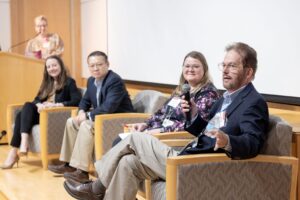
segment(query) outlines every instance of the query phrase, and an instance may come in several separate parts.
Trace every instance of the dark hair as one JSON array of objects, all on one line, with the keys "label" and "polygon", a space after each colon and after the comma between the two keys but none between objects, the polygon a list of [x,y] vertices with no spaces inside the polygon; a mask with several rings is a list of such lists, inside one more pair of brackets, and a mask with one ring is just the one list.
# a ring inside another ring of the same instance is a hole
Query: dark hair
[{"label": "dark hair", "polygon": [[53,59],[57,60],[61,68],[61,72],[57,78],[57,81],[55,90],[58,91],[62,89],[65,85],[67,80],[68,74],[67,70],[62,60],[59,56],[55,55],[50,55],[52,56],[47,57],[45,61],[44,69],[43,78],[41,85],[39,89],[38,95],[40,99],[44,99],[48,97],[53,91],[54,85],[54,78],[49,75],[47,71],[46,61],[49,59]]},{"label": "dark hair", "polygon": [[241,42],[237,42],[229,45],[225,48],[226,52],[233,50],[237,52],[242,58],[242,61],[243,67],[250,68],[254,69],[253,70],[253,76],[255,75],[257,68],[257,54],[255,50],[253,48],[246,44]]},{"label": "dark hair", "polygon": [[87,60],[87,62],[89,58],[93,56],[100,56],[104,57],[106,62],[108,62],[108,58],[106,54],[104,52],[98,51],[94,51],[92,52],[88,55]]},{"label": "dark hair", "polygon": [[[211,82],[209,73],[208,66],[206,59],[203,54],[197,51],[190,51],[184,58],[184,60],[182,66],[184,65],[185,60],[189,57],[199,60],[201,63],[202,64],[204,73],[203,76],[198,85],[192,93],[194,93],[198,91],[204,86]],[[175,94],[181,94],[182,90],[182,85],[187,82],[186,81],[183,75],[183,72],[182,72],[180,77],[179,84],[176,88],[175,90]]]}]

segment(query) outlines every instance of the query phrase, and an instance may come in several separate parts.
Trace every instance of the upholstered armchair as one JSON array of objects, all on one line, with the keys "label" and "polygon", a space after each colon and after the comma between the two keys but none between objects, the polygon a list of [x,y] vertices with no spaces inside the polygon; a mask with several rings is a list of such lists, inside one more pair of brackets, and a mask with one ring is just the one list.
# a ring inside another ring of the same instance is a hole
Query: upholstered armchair
[{"label": "upholstered armchair", "polygon": [[[95,128],[95,154],[96,160],[99,160],[112,146],[113,141],[117,138],[118,134],[124,132],[124,124],[138,123],[143,122],[150,117],[150,115],[156,112],[160,108],[161,108],[168,98],[169,97],[160,92],[152,90],[144,90],[136,94],[132,101],[133,106],[136,113],[130,113],[108,114],[100,115],[96,116],[94,128]],[[144,186],[142,183],[141,188],[143,188],[137,197],[137,198],[141,198],[145,199],[146,195],[144,191]]]},{"label": "upholstered armchair", "polygon": [[157,91],[151,90],[143,90],[136,95],[132,101],[133,106],[136,113],[127,113],[109,114],[97,115],[95,119],[95,154],[96,160],[101,159],[102,155],[106,153],[112,146],[113,141],[117,138],[118,134],[124,132],[124,124],[137,123],[143,122],[147,119],[156,111],[163,106],[163,104],[167,101],[168,97],[162,93]]},{"label": "upholstered armchair", "polygon": [[296,183],[298,171],[298,158],[291,157],[292,133],[292,128],[278,117],[270,116],[269,130],[266,142],[259,155],[255,158],[242,160],[232,160],[224,154],[203,154],[173,157],[167,158],[166,181],[160,180],[151,182],[147,180],[146,188],[151,185],[151,189],[147,189],[147,199],[158,200],[166,199],[169,200],[179,200],[184,199],[188,200],[209,199],[295,199],[296,195]]},{"label": "upholstered armchair", "polygon": [[[33,127],[29,136],[29,152],[36,154],[40,156],[42,161],[42,165],[44,169],[47,169],[48,163],[50,159],[58,159],[62,143],[65,124],[68,118],[76,115],[77,107],[58,107],[56,108],[50,108],[40,111],[40,124]],[[10,141],[13,132],[15,116],[21,110],[23,105],[9,105],[7,109],[7,129],[9,141]]]}]

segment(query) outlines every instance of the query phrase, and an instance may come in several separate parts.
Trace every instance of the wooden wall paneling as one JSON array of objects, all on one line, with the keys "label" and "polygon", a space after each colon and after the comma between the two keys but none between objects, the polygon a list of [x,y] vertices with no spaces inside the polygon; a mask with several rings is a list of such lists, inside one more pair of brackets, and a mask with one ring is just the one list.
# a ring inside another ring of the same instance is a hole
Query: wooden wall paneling
[{"label": "wooden wall paneling", "polygon": [[72,48],[71,46],[72,72],[72,76],[76,79],[77,83],[78,86],[83,87],[82,75],[81,56],[82,55],[81,46],[81,4],[80,0],[71,0],[71,11],[70,15],[71,21],[71,40]]},{"label": "wooden wall paneling", "polygon": [[276,103],[268,102],[268,107],[271,108],[275,108],[284,110],[299,111],[300,111],[300,106],[295,105],[291,105]]}]

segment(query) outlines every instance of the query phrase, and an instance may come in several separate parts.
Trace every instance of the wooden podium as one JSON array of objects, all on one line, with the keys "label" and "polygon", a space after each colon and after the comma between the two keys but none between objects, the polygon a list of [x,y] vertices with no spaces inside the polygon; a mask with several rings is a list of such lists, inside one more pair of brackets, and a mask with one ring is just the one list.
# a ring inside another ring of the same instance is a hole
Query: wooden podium
[{"label": "wooden podium", "polygon": [[[44,63],[43,61],[30,58],[18,54],[5,52],[0,52],[0,115],[0,131],[7,130],[6,125],[6,113],[7,105],[12,104],[22,104],[28,101],[32,101],[37,94],[39,88],[43,77]],[[7,143],[7,134],[0,142],[0,143]]]}]

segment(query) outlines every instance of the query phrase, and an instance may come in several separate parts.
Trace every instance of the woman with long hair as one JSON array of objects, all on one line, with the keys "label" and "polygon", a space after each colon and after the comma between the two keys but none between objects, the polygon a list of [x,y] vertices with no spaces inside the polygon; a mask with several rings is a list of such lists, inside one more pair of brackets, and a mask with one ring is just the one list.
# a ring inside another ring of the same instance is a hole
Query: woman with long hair
[{"label": "woman with long hair", "polygon": [[15,124],[12,138],[11,143],[12,148],[9,152],[6,160],[0,168],[5,169],[9,169],[13,167],[16,162],[17,164],[19,160],[19,156],[26,156],[28,152],[28,138],[32,128],[34,125],[39,124],[39,112],[44,109],[54,107],[73,106],[77,106],[79,103],[81,98],[81,94],[78,88],[77,88],[75,80],[68,76],[66,68],[62,60],[59,56],[54,55],[49,57],[45,60],[43,79],[40,87],[38,93],[33,102],[26,102],[23,107],[21,111],[17,115],[15,119]]},{"label": "woman with long hair", "polygon": [[[186,119],[185,115],[180,107],[180,100],[181,96],[187,93],[193,99],[197,106],[198,110],[198,114],[204,119],[208,119],[210,109],[215,101],[220,98],[217,88],[213,84],[210,76],[207,62],[203,54],[197,51],[190,51],[184,58],[182,66],[182,72],[180,77],[179,84],[174,91],[171,96],[162,107],[157,111],[148,119],[143,123],[139,123],[131,124],[128,132],[144,132],[150,134],[169,132],[180,131],[184,131],[184,126]],[[121,140],[120,136],[114,140],[112,146],[116,145]]]},{"label": "woman with long hair", "polygon": [[184,58],[182,66],[182,72],[180,77],[179,84],[173,93],[170,98],[161,109],[160,109],[153,115],[144,123],[139,123],[134,126],[135,131],[146,131],[149,133],[156,133],[163,132],[180,131],[184,130],[185,116],[182,112],[179,105],[179,101],[175,101],[184,93],[186,93],[184,85],[189,84],[189,89],[190,97],[193,98],[198,108],[198,114],[204,119],[208,118],[210,108],[216,100],[220,97],[216,88],[213,84],[210,76],[207,62],[203,54],[199,52],[195,51],[190,51]]}]

